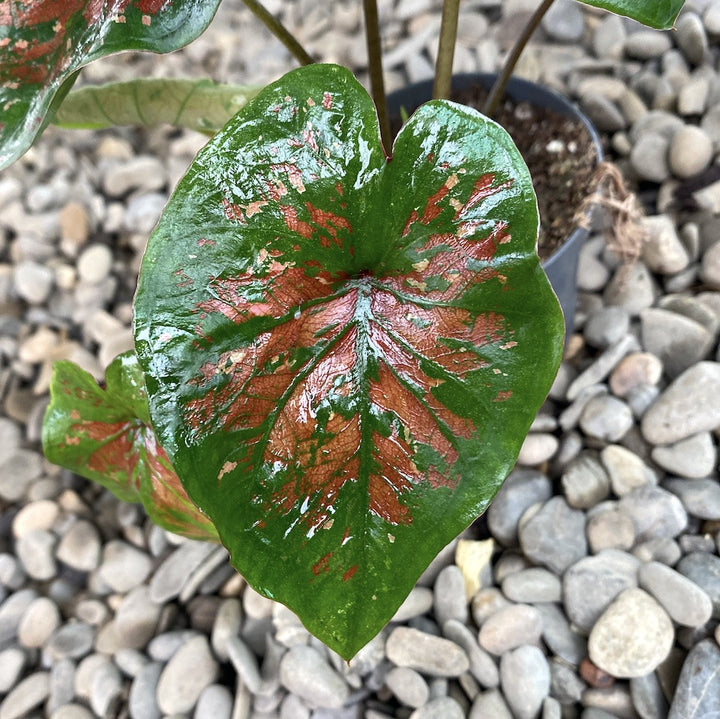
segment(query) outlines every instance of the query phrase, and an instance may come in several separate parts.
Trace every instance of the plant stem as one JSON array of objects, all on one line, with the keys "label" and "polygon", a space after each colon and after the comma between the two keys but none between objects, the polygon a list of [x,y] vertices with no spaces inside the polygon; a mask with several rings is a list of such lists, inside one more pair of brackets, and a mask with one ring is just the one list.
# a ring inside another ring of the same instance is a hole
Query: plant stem
[{"label": "plant stem", "polygon": [[434,84],[433,89],[433,99],[449,99],[451,90],[452,71],[454,52],[457,36],[457,30],[460,0],[444,0],[443,6]]},{"label": "plant stem", "polygon": [[555,0],[543,0],[523,29],[507,57],[504,65],[484,105],[483,112],[486,116],[491,117],[495,114],[519,58],[530,38],[539,25],[543,17]]},{"label": "plant stem", "polygon": [[363,0],[369,73],[372,95],[377,109],[382,141],[388,154],[392,146],[392,141],[382,67],[382,51],[377,4],[376,0]]},{"label": "plant stem", "polygon": [[298,61],[302,65],[308,65],[315,62],[313,58],[309,55],[287,28],[264,7],[259,0],[243,0],[245,4],[266,26],[274,36],[278,38]]}]

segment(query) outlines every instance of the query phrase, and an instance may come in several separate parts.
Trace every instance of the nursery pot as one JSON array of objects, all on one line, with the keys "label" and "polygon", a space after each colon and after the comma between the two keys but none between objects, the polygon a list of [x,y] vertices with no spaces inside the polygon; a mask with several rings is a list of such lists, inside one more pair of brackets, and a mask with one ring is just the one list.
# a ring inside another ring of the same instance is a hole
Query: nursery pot
[{"label": "nursery pot", "polygon": [[[575,310],[577,298],[577,269],[580,251],[589,233],[588,228],[576,225],[567,229],[567,237],[562,243],[542,264],[561,305],[565,320],[567,339],[573,331]],[[571,101],[552,90],[520,78],[510,78],[505,96],[515,103],[527,103],[532,106],[553,111],[563,117],[578,121],[586,128],[593,146],[597,166],[602,160],[602,148],[599,135],[589,119]],[[391,118],[400,118],[401,107],[410,114],[432,96],[433,83],[431,79],[413,84],[388,95],[388,109]],[[496,78],[495,74],[476,73],[453,76],[453,94],[478,85],[489,92]]]}]

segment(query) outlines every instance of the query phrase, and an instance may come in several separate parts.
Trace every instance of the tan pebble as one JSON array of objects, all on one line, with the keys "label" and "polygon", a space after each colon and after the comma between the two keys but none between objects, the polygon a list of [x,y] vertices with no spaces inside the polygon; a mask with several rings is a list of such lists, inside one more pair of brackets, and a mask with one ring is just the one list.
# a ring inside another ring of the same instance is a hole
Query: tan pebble
[{"label": "tan pebble", "polygon": [[624,397],[634,388],[641,385],[656,385],[662,376],[662,363],[655,355],[645,352],[636,352],[628,355],[620,361],[611,374],[609,381],[611,390],[617,397]]},{"label": "tan pebble", "polygon": [[35,333],[23,341],[18,351],[18,358],[23,362],[34,364],[44,361],[48,355],[56,346],[58,342],[58,337],[57,333],[46,327],[40,327]]},{"label": "tan pebble", "polygon": [[85,208],[82,204],[75,202],[69,202],[61,210],[59,214],[59,220],[61,232],[61,236],[64,246],[79,248],[87,242],[90,230],[90,226],[88,214]]},{"label": "tan pebble", "polygon": [[12,523],[13,534],[16,538],[20,538],[29,531],[37,529],[48,530],[52,528],[59,513],[59,509],[57,504],[50,500],[39,500],[25,505],[16,515]]},{"label": "tan pebble", "polygon": [[475,596],[482,586],[482,577],[485,571],[489,571],[491,560],[495,545],[493,538],[482,541],[460,539],[457,545],[455,555],[455,563],[460,568],[465,582],[467,599],[470,600]]}]

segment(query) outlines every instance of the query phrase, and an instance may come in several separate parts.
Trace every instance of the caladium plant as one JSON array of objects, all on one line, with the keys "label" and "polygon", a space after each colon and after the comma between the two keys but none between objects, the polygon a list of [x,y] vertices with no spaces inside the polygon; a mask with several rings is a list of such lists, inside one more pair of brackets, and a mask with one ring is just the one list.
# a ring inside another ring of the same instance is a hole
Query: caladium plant
[{"label": "caladium plant", "polygon": [[563,316],[535,253],[538,217],[531,179],[519,153],[502,127],[466,108],[442,100],[424,105],[398,133],[390,161],[383,150],[373,101],[346,68],[312,65],[292,72],[267,88],[216,135],[196,159],[172,197],[145,253],[135,304],[136,348],[146,375],[154,427],[189,494],[214,523],[237,568],[256,588],[293,608],[315,635],[349,658],[387,622],[435,554],[484,510],[512,465],[529,426],[555,375],[562,348]]},{"label": "caladium plant", "polygon": [[[106,126],[108,121],[168,121],[218,135],[202,150],[177,188],[147,246],[135,306],[136,350],[109,365],[104,389],[72,363],[57,363],[42,437],[48,458],[106,486],[121,499],[142,502],[154,522],[189,537],[224,542],[235,565],[257,590],[290,606],[314,634],[348,659],[387,622],[433,556],[485,509],[514,462],[525,434],[552,381],[562,350],[562,316],[535,253],[538,217],[530,176],[508,134],[486,116],[441,99],[419,108],[392,143],[384,117],[379,38],[368,44],[374,103],[348,71],[336,66],[309,65],[268,86],[232,117],[259,90],[182,80],[81,89],[56,113],[82,65],[106,53],[135,48],[169,52],[197,36],[211,19],[220,0],[0,0],[0,168],[20,156],[50,119],[70,125]],[[659,28],[671,28],[684,0],[582,0]],[[454,29],[459,0],[445,0],[436,88],[449,87]],[[243,0],[304,63],[311,60],[257,0]],[[378,27],[375,1],[363,3],[371,39]],[[541,0],[519,47],[553,0]]]}]

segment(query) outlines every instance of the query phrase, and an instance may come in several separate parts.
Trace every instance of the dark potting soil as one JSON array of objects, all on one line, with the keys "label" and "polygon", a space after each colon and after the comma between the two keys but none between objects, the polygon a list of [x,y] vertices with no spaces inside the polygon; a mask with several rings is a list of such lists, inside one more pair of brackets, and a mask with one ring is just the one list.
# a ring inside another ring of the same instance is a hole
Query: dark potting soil
[{"label": "dark potting soil", "polygon": [[[567,238],[576,225],[575,216],[585,200],[594,191],[593,176],[598,163],[593,140],[582,122],[565,117],[554,111],[506,99],[493,118],[507,130],[520,151],[530,171],[538,201],[541,227],[537,251],[542,259],[549,257]],[[477,85],[452,94],[452,100],[481,110],[488,92],[484,87]],[[396,119],[393,129],[394,134],[399,130],[400,120]],[[409,115],[416,108],[406,108]]]}]

